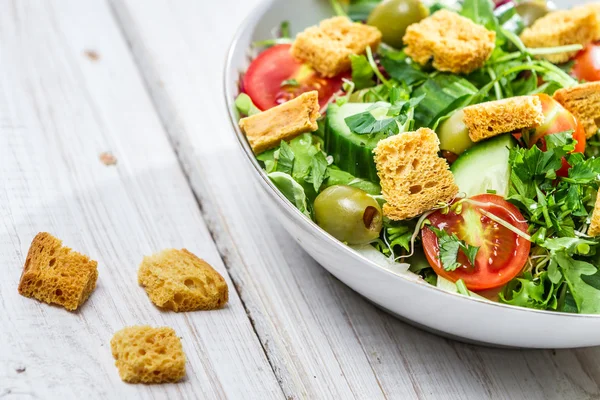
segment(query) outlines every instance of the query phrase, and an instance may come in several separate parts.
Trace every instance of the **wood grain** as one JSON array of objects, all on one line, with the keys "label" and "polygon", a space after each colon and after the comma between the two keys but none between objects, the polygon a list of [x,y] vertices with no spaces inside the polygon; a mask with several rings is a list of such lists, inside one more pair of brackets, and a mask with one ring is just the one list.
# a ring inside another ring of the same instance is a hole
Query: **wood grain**
[{"label": "wood grain", "polygon": [[[215,247],[194,198],[107,3],[101,0],[48,2],[0,1],[0,214],[0,262],[3,276],[0,280],[0,397],[59,399],[207,398],[283,398],[282,392]],[[225,276],[231,288],[229,305],[222,310],[179,314],[163,312],[154,307],[137,283],[136,272],[143,255],[168,247],[186,247],[205,259]],[[79,312],[73,313],[19,296],[16,288],[30,241],[38,231],[52,231],[68,245],[99,261],[99,286]],[[132,324],[169,325],[180,335],[188,358],[186,380],[180,384],[148,386],[120,382],[108,342],[116,330]],[[98,157],[104,151],[116,156],[116,165],[105,165]]]},{"label": "wood grain", "polygon": [[293,398],[355,398],[508,399],[599,398],[600,365],[598,349],[567,351],[517,351],[476,347],[451,341],[420,331],[381,312],[334,279],[304,253],[272,218],[235,143],[221,95],[223,61],[234,30],[259,0],[244,1],[223,0],[211,5],[208,18],[206,3],[192,0],[142,2],[135,0],[110,0],[157,108],[202,207],[205,218],[286,395]]}]

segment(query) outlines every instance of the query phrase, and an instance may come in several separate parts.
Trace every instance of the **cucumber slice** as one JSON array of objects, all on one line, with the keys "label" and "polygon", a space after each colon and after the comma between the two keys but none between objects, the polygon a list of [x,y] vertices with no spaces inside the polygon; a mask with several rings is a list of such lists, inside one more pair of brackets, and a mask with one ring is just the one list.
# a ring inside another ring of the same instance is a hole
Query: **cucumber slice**
[{"label": "cucumber slice", "polygon": [[[386,134],[364,135],[359,135],[352,133],[345,121],[347,117],[361,113],[367,110],[374,103],[347,103],[341,106],[333,103],[328,106],[326,121],[324,141],[324,146],[326,153],[332,156],[335,164],[341,169],[357,177],[369,180],[375,182],[379,182],[374,161],[373,150],[381,139],[385,138]],[[381,115],[378,111],[385,111],[384,109],[375,109],[372,113],[377,119],[386,118],[385,112]]]},{"label": "cucumber slice", "polygon": [[452,164],[451,169],[460,191],[466,193],[467,197],[494,191],[499,195],[506,197],[508,193],[510,180],[509,149],[517,145],[511,134],[505,134],[500,136],[481,142],[466,151]]}]

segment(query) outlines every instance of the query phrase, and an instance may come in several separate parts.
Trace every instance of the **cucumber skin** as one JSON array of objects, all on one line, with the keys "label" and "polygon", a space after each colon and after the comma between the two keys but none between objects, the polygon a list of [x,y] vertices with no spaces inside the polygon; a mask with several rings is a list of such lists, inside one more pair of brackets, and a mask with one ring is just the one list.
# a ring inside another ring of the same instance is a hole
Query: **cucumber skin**
[{"label": "cucumber skin", "polygon": [[[486,176],[486,169],[482,162],[477,162],[477,159],[481,160],[482,153],[491,156],[491,150],[497,150],[497,148],[512,148],[517,146],[517,142],[510,133],[507,133],[478,143],[464,152],[452,165],[450,169],[455,176],[455,180],[460,189],[464,189],[461,184],[465,176],[470,181],[480,180]],[[497,161],[501,162],[505,162],[507,175],[506,180],[507,184],[510,180],[510,167],[508,164],[508,155],[505,159]],[[491,157],[485,157],[484,161],[492,161]],[[507,193],[499,193],[499,195],[506,195]],[[473,193],[466,193],[469,195],[476,195]]]},{"label": "cucumber skin", "polygon": [[378,183],[379,179],[374,159],[373,151],[378,141],[385,137],[380,135],[370,138],[366,136],[358,135],[351,133],[344,121],[345,117],[364,111],[372,104],[369,103],[346,103],[358,110],[353,113],[346,113],[341,107],[331,103],[328,108],[325,126],[324,143],[325,152],[333,157],[334,163],[341,169],[357,177]]}]

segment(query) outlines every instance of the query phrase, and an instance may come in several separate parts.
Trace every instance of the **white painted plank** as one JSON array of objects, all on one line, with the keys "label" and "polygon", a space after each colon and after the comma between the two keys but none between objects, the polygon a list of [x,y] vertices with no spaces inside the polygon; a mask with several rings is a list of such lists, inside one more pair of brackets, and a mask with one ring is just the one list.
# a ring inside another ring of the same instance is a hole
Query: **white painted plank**
[{"label": "white painted plank", "polygon": [[510,351],[475,347],[446,340],[415,329],[379,311],[334,279],[306,255],[271,217],[234,140],[222,96],[223,61],[235,29],[259,0],[221,0],[216,3],[189,0],[144,2],[137,0],[110,0],[149,87],[153,98],[203,207],[203,213],[257,330],[286,395],[301,398],[441,398],[445,399],[484,398],[505,399],[586,398],[599,396],[600,365],[596,360],[600,354],[598,349],[574,351]]},{"label": "white painted plank", "polygon": [[[0,262],[3,276],[0,283],[0,395],[51,399],[116,398],[283,398],[282,392],[210,236],[194,198],[107,3],[102,0],[46,2],[16,0],[0,2],[0,232]],[[186,247],[208,261],[227,278],[230,288],[230,304],[222,310],[179,314],[160,311],[152,305],[135,277],[142,256],[167,247]],[[17,286],[28,246],[35,233],[47,229],[75,249],[84,252],[100,262],[98,288],[79,312],[73,313],[17,295]],[[125,384],[119,379],[108,344],[115,331],[132,324],[169,325],[181,336],[188,359],[186,380],[178,384],[145,386]],[[116,166],[106,166],[98,160],[100,152],[111,151],[118,159]]]}]

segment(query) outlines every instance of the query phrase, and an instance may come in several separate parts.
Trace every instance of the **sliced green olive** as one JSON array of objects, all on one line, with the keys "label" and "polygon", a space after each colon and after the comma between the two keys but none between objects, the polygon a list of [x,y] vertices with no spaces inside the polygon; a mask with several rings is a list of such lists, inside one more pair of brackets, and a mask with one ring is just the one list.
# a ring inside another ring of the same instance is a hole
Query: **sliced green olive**
[{"label": "sliced green olive", "polygon": [[383,0],[380,4],[376,6],[367,19],[367,24],[377,27],[382,32],[382,41],[391,46],[396,48],[400,48],[404,45],[402,39],[408,26],[418,22],[427,17],[429,13],[427,8],[422,4],[420,0]]},{"label": "sliced green olive", "polygon": [[438,135],[440,142],[440,149],[446,151],[459,155],[474,144],[471,140],[468,133],[468,129],[463,121],[463,116],[464,114],[462,110],[458,110],[451,115],[448,119],[441,123],[437,130]]},{"label": "sliced green olive", "polygon": [[525,0],[517,5],[515,8],[518,13],[521,17],[525,26],[530,26],[538,19],[544,16],[549,13],[553,9],[549,5],[547,1],[543,0]]},{"label": "sliced green olive", "polygon": [[316,197],[314,204],[314,213],[317,224],[334,237],[343,242],[354,245],[369,243],[378,238],[383,222],[382,212],[378,202],[364,191],[354,187],[342,185],[335,185],[327,188]]}]

